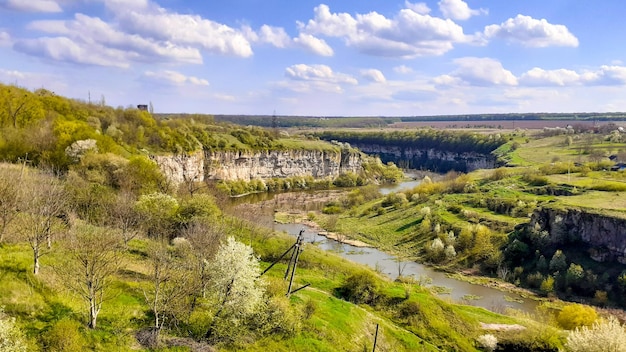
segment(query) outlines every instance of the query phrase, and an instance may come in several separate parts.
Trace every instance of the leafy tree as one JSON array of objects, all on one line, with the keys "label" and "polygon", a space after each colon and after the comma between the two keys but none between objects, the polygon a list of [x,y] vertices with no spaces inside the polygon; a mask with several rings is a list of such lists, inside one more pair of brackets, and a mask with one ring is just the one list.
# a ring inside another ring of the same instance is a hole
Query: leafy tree
[{"label": "leafy tree", "polygon": [[119,233],[102,228],[82,224],[74,227],[70,232],[64,247],[64,262],[56,266],[56,271],[62,278],[67,288],[76,293],[87,303],[89,320],[88,327],[95,330],[97,323],[97,318],[101,310],[111,283],[111,277],[117,270],[121,259],[119,253],[121,241]]},{"label": "leafy tree", "polygon": [[371,304],[375,303],[380,294],[380,289],[379,280],[371,271],[361,271],[348,277],[340,289],[340,290],[345,298],[354,303],[361,304],[359,303]]},{"label": "leafy tree", "polygon": [[626,351],[626,327],[620,324],[615,317],[612,316],[608,319],[595,322],[591,327],[584,326],[573,331],[568,336],[565,345],[567,351],[574,352],[622,352]]},{"label": "leafy tree", "polygon": [[142,195],[135,204],[135,209],[141,216],[141,223],[146,232],[149,237],[165,240],[169,240],[173,230],[178,212],[179,208],[179,203],[175,198],[169,195],[161,193],[151,193],[153,194]]},{"label": "leafy tree", "polygon": [[212,273],[211,290],[217,302],[217,309],[212,322],[205,335],[209,340],[217,340],[231,328],[238,326],[255,311],[263,299],[264,285],[260,278],[259,260],[254,256],[252,248],[235,240],[233,237],[229,237],[226,242],[221,245],[209,267],[209,271]]},{"label": "leafy tree", "polygon": [[556,250],[550,261],[549,266],[550,271],[554,272],[558,271],[562,271],[566,269],[567,267],[567,263],[565,254],[560,250]]}]

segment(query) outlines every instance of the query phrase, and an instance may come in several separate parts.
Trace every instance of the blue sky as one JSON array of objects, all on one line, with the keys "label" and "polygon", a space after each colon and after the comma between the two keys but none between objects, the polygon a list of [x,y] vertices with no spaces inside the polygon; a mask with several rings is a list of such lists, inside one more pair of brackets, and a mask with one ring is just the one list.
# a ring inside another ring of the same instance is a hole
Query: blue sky
[{"label": "blue sky", "polygon": [[598,1],[544,0],[509,1],[505,0],[374,1],[360,0],[323,1],[233,0],[0,0],[0,81],[33,89],[42,87],[68,97],[122,106],[152,103],[156,112],[338,116],[399,116],[525,112],[589,112],[626,111],[626,49],[624,45],[626,2],[619,0]]}]

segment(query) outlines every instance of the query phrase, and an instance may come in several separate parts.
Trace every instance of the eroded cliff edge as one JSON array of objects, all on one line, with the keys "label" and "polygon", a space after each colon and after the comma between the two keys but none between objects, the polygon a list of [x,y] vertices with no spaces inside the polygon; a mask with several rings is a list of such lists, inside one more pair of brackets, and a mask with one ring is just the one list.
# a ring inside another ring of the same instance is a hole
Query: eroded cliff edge
[{"label": "eroded cliff edge", "polygon": [[603,214],[589,209],[571,208],[542,207],[535,210],[528,226],[536,231],[545,231],[549,236],[550,244],[583,244],[587,246],[591,258],[597,261],[617,261],[626,265],[626,214],[622,216],[617,215]]}]

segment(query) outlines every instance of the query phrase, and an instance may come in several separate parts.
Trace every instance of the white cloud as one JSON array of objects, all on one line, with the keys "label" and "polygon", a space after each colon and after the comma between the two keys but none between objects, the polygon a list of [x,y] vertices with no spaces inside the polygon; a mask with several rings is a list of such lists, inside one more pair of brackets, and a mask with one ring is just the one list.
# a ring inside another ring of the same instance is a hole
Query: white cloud
[{"label": "white cloud", "polygon": [[413,69],[405,65],[401,65],[393,68],[394,72],[395,72],[399,74],[409,74],[413,72]]},{"label": "white cloud", "polygon": [[384,83],[386,82],[386,78],[385,77],[381,71],[376,69],[366,69],[361,71],[361,76],[366,79],[372,82],[380,83]]},{"label": "white cloud", "polygon": [[334,72],[328,65],[316,65],[296,64],[298,65],[293,65],[287,68],[285,73],[287,77],[295,80],[312,81],[322,81],[331,83],[346,84],[351,84],[355,85],[359,82],[351,76],[344,74]]},{"label": "white cloud", "polygon": [[[28,39],[18,41],[15,46],[17,50],[33,55],[40,55],[54,60],[96,65],[128,67],[131,61],[148,62],[178,62],[198,64],[202,62],[202,57],[198,49],[193,47],[177,45],[169,41],[157,41],[145,38],[138,35],[125,33],[116,29],[111,25],[98,18],[88,16],[81,14],[76,14],[74,20],[62,21],[34,21],[27,28],[61,36],[57,37],[45,37],[37,39]],[[37,48],[38,44],[43,47]],[[59,48],[54,46],[60,44]]]},{"label": "white cloud", "polygon": [[487,11],[483,9],[478,10],[470,9],[467,3],[462,0],[442,0],[438,2],[439,8],[445,18],[448,18],[456,20],[466,20],[473,16],[487,13]]},{"label": "white cloud", "polygon": [[56,1],[50,0],[5,0],[0,2],[0,6],[11,10],[23,12],[36,12],[55,13],[62,12],[62,9]]},{"label": "white cloud", "polygon": [[317,38],[310,34],[300,33],[298,37],[294,39],[294,43],[308,51],[317,55],[324,56],[334,56],[334,51],[324,40]]},{"label": "white cloud", "polygon": [[521,75],[520,79],[520,83],[524,85],[533,86],[567,86],[579,83],[580,75],[574,71],[565,69],[550,70],[546,70],[536,67]]},{"label": "white cloud", "polygon": [[405,7],[419,14],[425,15],[430,13],[431,11],[427,4],[423,3],[412,3],[408,1],[405,1]]},{"label": "white cloud", "polygon": [[470,38],[463,33],[463,29],[452,21],[434,17],[419,13],[411,9],[402,9],[395,17],[391,19],[375,12],[353,16],[346,13],[331,13],[328,6],[322,4],[314,9],[315,16],[305,24],[299,23],[300,29],[304,33],[343,38],[346,44],[364,53],[379,56],[388,56],[409,58],[430,55],[441,55],[452,49],[454,43],[468,42]]},{"label": "white cloud", "polygon": [[81,64],[105,66],[113,66],[125,68],[129,66],[125,52],[100,46],[82,46],[75,43],[72,39],[65,37],[42,37],[42,38],[19,40],[14,44],[14,48],[18,51],[32,55],[45,57],[57,61],[76,63]]},{"label": "white cloud", "polygon": [[209,82],[205,79],[198,78],[193,76],[187,76],[179,72],[169,70],[159,71],[160,72],[146,71],[143,76],[143,77],[153,81],[162,82],[172,85],[182,86],[183,85],[189,85],[208,86]]},{"label": "white cloud", "polygon": [[268,43],[278,48],[284,48],[290,45],[291,40],[289,36],[283,28],[278,27],[274,27],[266,25],[263,25],[260,29],[257,35],[260,42],[264,43]]},{"label": "white cloud", "polygon": [[514,86],[518,84],[517,78],[508,70],[504,69],[502,65],[499,61],[489,58],[466,57],[453,60],[458,67],[455,71],[448,75],[437,76],[433,79],[434,83],[444,85],[450,85],[463,84],[473,86],[482,86],[503,85]]},{"label": "white cloud", "polygon": [[549,70],[545,70],[536,67],[521,75],[520,80],[521,84],[529,86],[601,86],[626,85],[626,67],[622,66],[610,66],[604,65],[594,70],[586,70],[579,72],[565,69]]},{"label": "white cloud", "polygon": [[485,27],[484,34],[488,39],[495,38],[503,39],[510,42],[520,43],[522,46],[533,47],[566,46],[577,47],[579,43],[577,38],[563,25],[556,25],[548,23],[545,19],[538,20],[528,16],[518,15],[514,18],[511,18],[499,25],[490,25]]},{"label": "white cloud", "polygon": [[189,46],[201,48],[212,54],[221,55],[229,55],[241,57],[251,57],[253,53],[250,43],[242,32],[228,26],[194,15],[174,13],[155,5],[141,10],[136,10],[122,6],[114,8],[118,28],[127,33],[158,42],[167,42],[179,46]]}]

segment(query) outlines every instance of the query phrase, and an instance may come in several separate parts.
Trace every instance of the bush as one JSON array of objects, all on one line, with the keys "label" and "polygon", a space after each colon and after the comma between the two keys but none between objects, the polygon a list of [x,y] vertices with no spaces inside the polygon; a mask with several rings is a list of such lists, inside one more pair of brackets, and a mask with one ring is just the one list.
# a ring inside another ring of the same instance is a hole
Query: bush
[{"label": "bush", "polygon": [[493,335],[489,334],[485,334],[478,337],[477,340],[478,345],[487,351],[494,351],[497,346],[498,342],[498,339]]},{"label": "bush", "polygon": [[24,336],[22,332],[15,324],[15,318],[9,317],[5,315],[2,307],[0,307],[0,351],[5,352],[27,352],[27,347]]},{"label": "bush", "polygon": [[620,324],[615,317],[610,317],[609,320],[596,322],[590,327],[584,327],[577,329],[569,334],[565,345],[567,351],[576,352],[621,352],[626,351],[626,327]]},{"label": "bush", "polygon": [[379,297],[379,279],[372,273],[368,271],[362,271],[348,277],[343,285],[339,288],[339,292],[343,298],[357,304],[363,303],[368,304],[374,304]]},{"label": "bush", "polygon": [[591,307],[578,304],[571,304],[564,307],[558,315],[557,317],[557,321],[562,328],[569,330],[571,330],[582,327],[589,327],[596,321],[598,317],[596,311]]},{"label": "bush", "polygon": [[79,352],[84,350],[85,346],[85,341],[79,330],[80,325],[79,323],[68,318],[63,318],[55,323],[43,336],[43,340],[46,351],[72,352],[73,351]]}]

